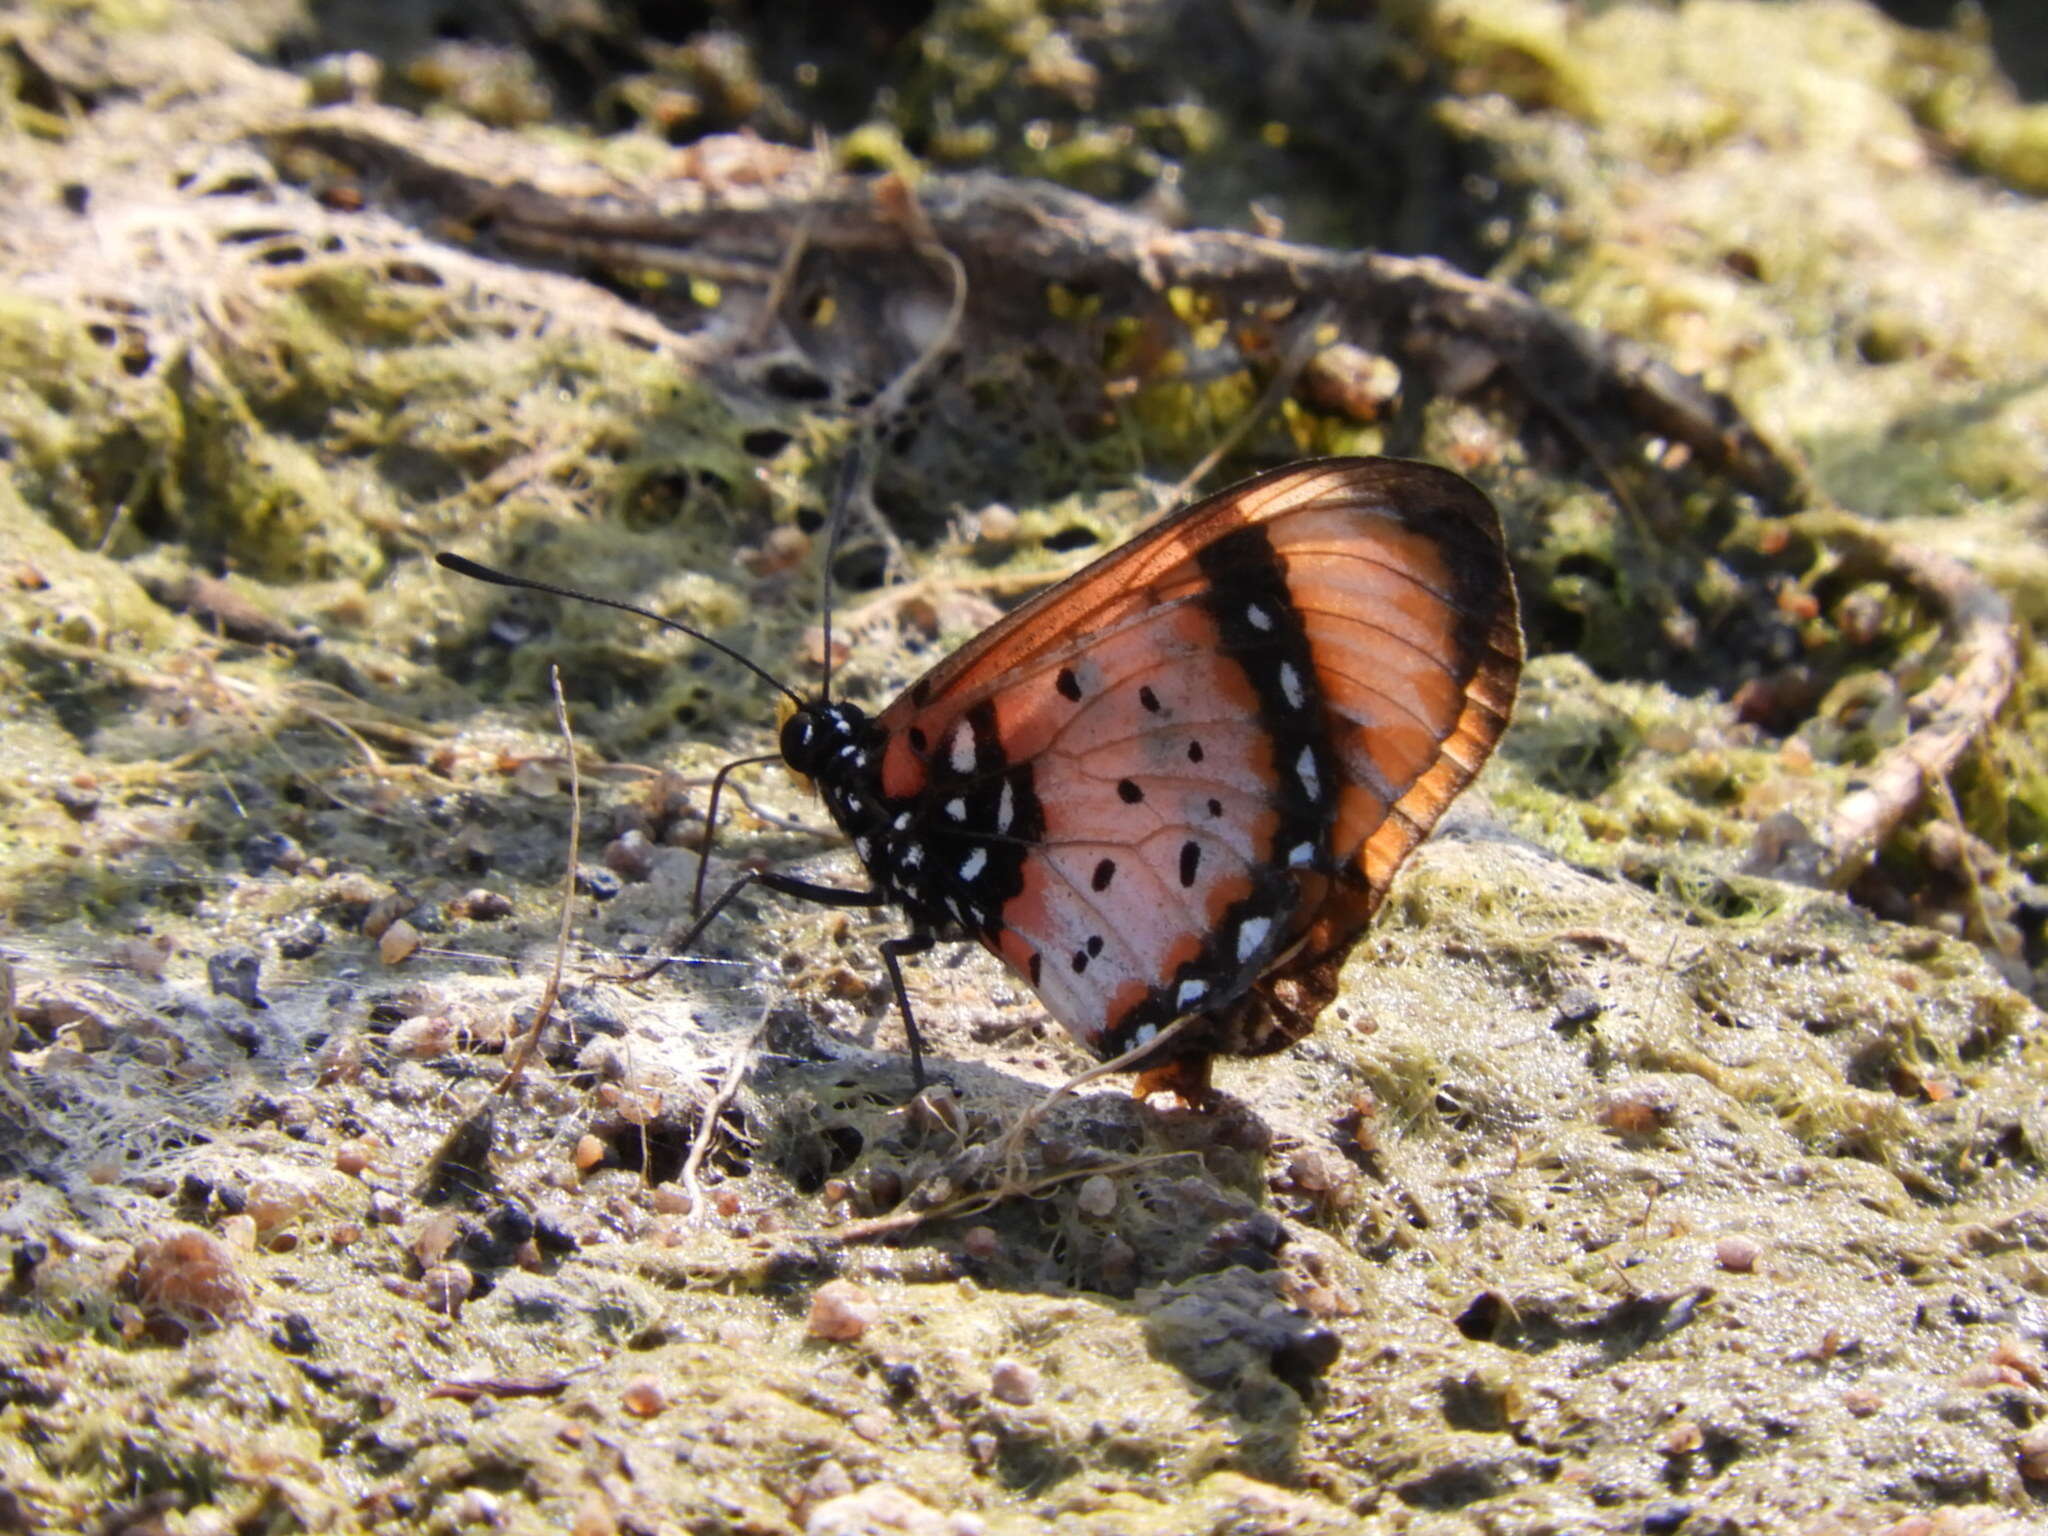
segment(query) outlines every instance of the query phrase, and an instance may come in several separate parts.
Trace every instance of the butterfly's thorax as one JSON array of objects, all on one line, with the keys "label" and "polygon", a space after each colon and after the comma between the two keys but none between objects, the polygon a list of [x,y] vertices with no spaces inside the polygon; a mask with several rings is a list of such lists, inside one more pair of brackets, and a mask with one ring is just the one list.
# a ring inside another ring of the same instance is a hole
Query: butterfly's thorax
[{"label": "butterfly's thorax", "polygon": [[[978,936],[985,925],[977,922],[973,902],[962,902],[958,881],[945,878],[946,865],[933,855],[949,841],[917,798],[886,794],[883,771],[889,740],[878,723],[852,704],[818,701],[802,706],[785,724],[780,745],[787,765],[812,780],[834,821],[850,841],[875,885],[918,926],[946,938]],[[994,916],[994,903],[981,916]]]}]

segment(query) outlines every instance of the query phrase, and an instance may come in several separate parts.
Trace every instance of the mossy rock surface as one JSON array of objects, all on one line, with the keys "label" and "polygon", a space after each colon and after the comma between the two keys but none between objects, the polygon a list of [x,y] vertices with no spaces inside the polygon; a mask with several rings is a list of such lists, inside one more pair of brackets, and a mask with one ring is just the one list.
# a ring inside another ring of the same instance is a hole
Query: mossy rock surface
[{"label": "mossy rock surface", "polygon": [[[773,699],[740,668],[625,616],[459,584],[428,557],[448,545],[639,603],[705,630],[798,682],[816,676],[820,532],[859,389],[881,390],[936,322],[930,293],[847,279],[810,297],[793,350],[733,348],[737,290],[706,273],[540,259],[279,134],[317,103],[377,95],[480,167],[582,193],[769,200],[821,126],[851,171],[1047,177],[1164,218],[1451,256],[1708,379],[1839,504],[1982,570],[2028,626],[2048,615],[2038,516],[2048,473],[2048,218],[2013,33],[1917,30],[1850,0],[1569,7],[1522,0],[1377,7],[959,4],[767,25],[718,7],[677,37],[625,8],[566,8],[522,34],[484,7],[435,33],[410,7],[103,6],[0,20],[9,235],[0,252],[0,945],[13,979],[0,1123],[0,1530],[222,1532],[1847,1532],[2029,1529],[2048,1495],[2048,1072],[2040,1021],[2048,793],[2039,662],[1995,727],[1846,895],[1780,879],[1787,825],[1812,826],[1906,732],[1949,656],[1934,618],[1724,467],[1559,408],[1487,357],[1318,354],[1319,373],[1237,441],[1223,473],[1314,451],[1414,451],[1467,469],[1503,507],[1536,651],[1503,749],[1402,877],[1315,1033],[1284,1055],[1221,1065],[1221,1105],[1202,1115],[1092,1087],[997,1143],[1087,1058],[980,954],[913,961],[912,986],[945,1093],[915,1105],[869,918],[746,899],[685,965],[627,980],[689,910],[711,771],[773,745]],[[878,703],[1036,584],[1123,536],[1259,399],[1272,359],[1212,292],[1172,291],[1143,319],[1068,288],[1035,293],[914,393],[841,561],[840,687]],[[772,768],[741,776],[717,856],[846,873],[803,792]],[[580,892],[551,1034],[514,1095],[490,1096],[554,966],[572,782],[548,695],[555,665],[579,742]],[[680,1179],[716,1104],[693,1209]]]}]

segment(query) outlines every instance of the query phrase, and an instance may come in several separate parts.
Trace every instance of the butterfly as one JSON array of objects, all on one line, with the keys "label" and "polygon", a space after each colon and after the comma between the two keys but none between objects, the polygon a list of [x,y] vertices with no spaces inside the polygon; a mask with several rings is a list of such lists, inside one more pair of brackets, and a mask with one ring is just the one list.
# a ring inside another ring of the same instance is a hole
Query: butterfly
[{"label": "butterfly", "polygon": [[[780,729],[780,758],[813,784],[870,878],[865,889],[831,887],[772,870],[739,877],[681,940],[686,948],[747,884],[837,906],[896,909],[910,930],[880,945],[922,1086],[922,1048],[900,962],[945,941],[976,940],[1031,986],[1048,1012],[1087,1050],[1140,1072],[1138,1093],[1170,1089],[1192,1104],[1205,1100],[1212,1056],[1266,1054],[1302,1038],[1337,991],[1337,972],[1406,858],[1487,760],[1512,714],[1523,651],[1515,589],[1498,514],[1472,483],[1433,464],[1385,458],[1329,458],[1273,469],[1190,504],[1001,618],[872,716],[841,698],[800,696],[770,677],[795,703]],[[489,579],[512,581],[445,554],[441,563]]]}]

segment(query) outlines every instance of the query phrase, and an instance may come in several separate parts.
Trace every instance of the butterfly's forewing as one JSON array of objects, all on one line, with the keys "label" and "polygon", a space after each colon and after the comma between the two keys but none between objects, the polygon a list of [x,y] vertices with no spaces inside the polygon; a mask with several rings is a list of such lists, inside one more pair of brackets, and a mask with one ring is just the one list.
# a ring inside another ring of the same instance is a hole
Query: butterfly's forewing
[{"label": "butterfly's forewing", "polygon": [[1298,1034],[1332,991],[1335,965],[1373,911],[1396,867],[1486,759],[1511,709],[1522,645],[1497,516],[1467,481],[1426,464],[1353,458],[1290,466],[1193,504],[1014,612],[940,665],[881,715],[883,794],[909,812],[931,879],[966,927],[1033,984],[1053,1016],[1098,1054],[1114,1056],[1186,1012],[1214,1019],[1194,1049],[1267,1050]]}]

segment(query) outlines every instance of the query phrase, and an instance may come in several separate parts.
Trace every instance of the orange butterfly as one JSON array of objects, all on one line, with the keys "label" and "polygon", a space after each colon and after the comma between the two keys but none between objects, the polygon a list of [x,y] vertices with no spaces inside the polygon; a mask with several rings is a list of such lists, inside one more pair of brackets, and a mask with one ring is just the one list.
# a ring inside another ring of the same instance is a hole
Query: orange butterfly
[{"label": "orange butterfly", "polygon": [[872,877],[874,902],[902,908],[913,932],[884,947],[891,964],[947,938],[976,938],[1031,984],[1051,1014],[1096,1055],[1114,1059],[1190,1013],[1202,1021],[1174,1037],[1149,1084],[1201,1092],[1209,1054],[1270,1052],[1300,1037],[1335,992],[1335,972],[1404,858],[1484,763],[1509,719],[1523,655],[1516,601],[1497,514],[1468,481],[1431,465],[1383,459],[1328,459],[1269,472],[1194,503],[1007,616],[936,667],[872,721],[844,702],[810,701],[785,723],[780,747],[790,766],[812,778]]},{"label": "orange butterfly", "polygon": [[[899,908],[911,932],[881,945],[921,1085],[923,1055],[899,961],[947,940],[977,939],[1033,987],[1054,1019],[1107,1061],[1158,1040],[1158,1050],[1135,1057],[1140,1093],[1166,1088],[1200,1101],[1211,1055],[1268,1053],[1301,1038],[1336,991],[1336,972],[1405,858],[1490,755],[1511,713],[1523,656],[1515,593],[1497,513],[1473,485],[1445,469],[1400,459],[1346,458],[1304,462],[1257,476],[1190,505],[999,620],[872,718],[843,700],[799,699],[779,738],[787,765],[814,781],[873,883],[851,891],[772,872],[743,876],[702,914],[684,947],[749,883],[832,905]],[[506,579],[446,555],[442,563],[490,579]]]}]

